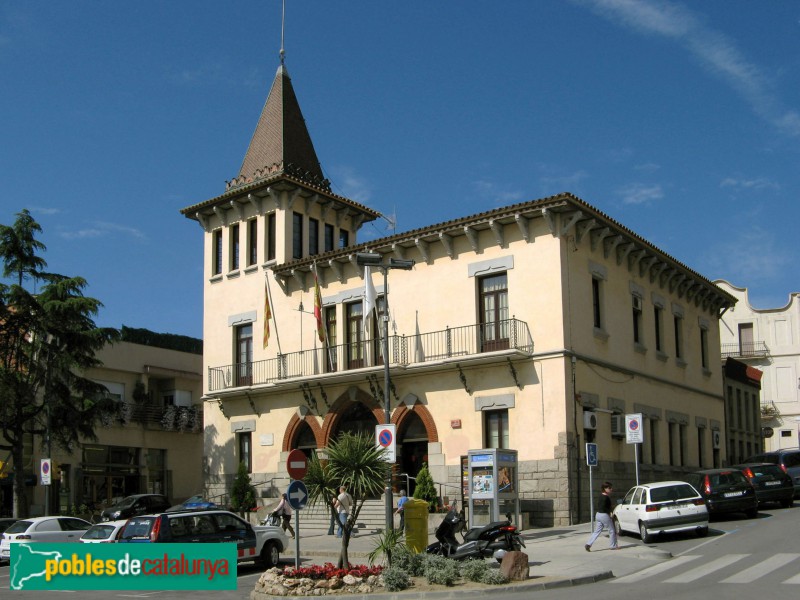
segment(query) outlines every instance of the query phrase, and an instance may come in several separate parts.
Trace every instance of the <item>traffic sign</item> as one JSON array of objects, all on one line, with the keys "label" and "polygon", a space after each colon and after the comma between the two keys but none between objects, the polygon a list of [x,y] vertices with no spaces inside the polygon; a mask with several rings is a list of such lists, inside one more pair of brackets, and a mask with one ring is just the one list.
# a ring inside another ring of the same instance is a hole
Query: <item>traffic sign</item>
[{"label": "traffic sign", "polygon": [[641,412],[636,414],[625,414],[626,424],[626,441],[628,444],[643,443],[643,421]]},{"label": "traffic sign", "polygon": [[597,443],[586,443],[586,460],[587,466],[596,467],[598,464]]},{"label": "traffic sign", "polygon": [[396,426],[392,423],[387,425],[377,425],[375,431],[376,443],[377,447],[386,450],[384,461],[391,463],[396,462]]},{"label": "traffic sign", "polygon": [[295,449],[290,452],[287,458],[287,470],[290,477],[295,480],[300,480],[304,478],[307,473],[308,467],[308,460],[305,454],[301,450]]},{"label": "traffic sign", "polygon": [[290,506],[296,510],[301,510],[306,506],[308,498],[308,492],[305,485],[302,481],[296,480],[290,483],[286,491]]},{"label": "traffic sign", "polygon": [[51,466],[52,466],[50,458],[41,459],[41,470],[40,474],[41,478],[41,485],[51,485]]}]

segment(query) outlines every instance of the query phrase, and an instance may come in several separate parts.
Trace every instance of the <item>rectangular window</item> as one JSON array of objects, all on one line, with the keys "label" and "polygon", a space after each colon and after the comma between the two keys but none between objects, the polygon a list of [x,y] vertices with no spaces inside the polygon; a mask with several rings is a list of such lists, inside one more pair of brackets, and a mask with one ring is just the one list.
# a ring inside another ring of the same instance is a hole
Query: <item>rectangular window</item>
[{"label": "rectangular window", "polygon": [[293,247],[293,259],[299,259],[303,257],[303,215],[295,212],[293,215],[292,227]]},{"label": "rectangular window", "polygon": [[212,234],[212,276],[218,275],[222,273],[223,247],[222,242],[222,229],[217,229]]},{"label": "rectangular window", "polygon": [[507,409],[500,410],[484,411],[484,448],[497,448],[502,449],[509,448],[509,418]]},{"label": "rectangular window", "polygon": [[676,438],[678,426],[677,423],[670,422],[666,425],[668,425],[668,434],[669,456],[669,462],[670,466],[676,466],[676,449]]},{"label": "rectangular window", "polygon": [[675,351],[675,355],[676,359],[683,359],[682,346],[682,318],[678,315],[674,315],[674,329]]},{"label": "rectangular window", "polygon": [[257,219],[252,219],[248,221],[247,238],[247,266],[251,266],[257,264],[257,236],[258,226]]},{"label": "rectangular window", "polygon": [[678,424],[679,442],[679,458],[681,466],[687,466],[687,426],[682,424]]},{"label": "rectangular window", "polygon": [[601,302],[600,291],[601,284],[600,280],[596,278],[592,278],[592,291],[593,313],[593,324],[595,328],[602,328],[601,311]]},{"label": "rectangular window", "polygon": [[642,344],[642,334],[641,330],[642,322],[642,299],[636,295],[632,295],[632,314],[633,336],[633,341],[638,344]]},{"label": "rectangular window", "polygon": [[662,309],[658,306],[654,306],[654,327],[655,343],[656,351],[661,352],[663,351],[662,344],[661,325],[661,321]]},{"label": "rectangular window", "polygon": [[276,256],[276,216],[274,212],[267,216],[267,241],[266,245],[267,251],[267,261],[275,260]]},{"label": "rectangular window", "polygon": [[363,316],[363,306],[362,302],[355,302],[346,305],[346,346],[347,364],[349,369],[360,368],[365,366],[364,355],[362,318]]},{"label": "rectangular window", "polygon": [[645,435],[645,441],[649,438],[650,464],[658,464],[658,439],[657,435],[658,431],[658,421],[649,417],[646,422],[649,426],[649,436]]},{"label": "rectangular window", "polygon": [[479,288],[481,343],[481,351],[485,352],[505,349],[509,348],[509,320],[508,292],[507,274],[503,273],[478,279]]},{"label": "rectangular window", "polygon": [[706,463],[704,459],[706,442],[705,441],[705,428],[701,427],[697,427],[698,439],[698,464],[700,468],[704,468]]},{"label": "rectangular window", "polygon": [[[377,310],[373,312],[371,319],[373,353],[376,365],[383,365],[383,346],[382,342],[384,333],[383,322],[383,316],[385,313],[385,296],[379,296],[376,300]],[[389,343],[391,347],[391,338],[389,338]]]},{"label": "rectangular window", "polygon": [[230,227],[230,271],[235,271],[239,269],[240,259],[240,229],[239,224],[235,224]]},{"label": "rectangular window", "polygon": [[309,218],[309,224],[308,243],[309,255],[315,255],[319,253],[319,222],[317,219]]},{"label": "rectangular window", "polygon": [[252,472],[252,432],[242,432],[237,434],[238,450],[238,455],[240,463],[244,463],[248,473]]},{"label": "rectangular window", "polygon": [[326,338],[325,342],[326,348],[326,355],[325,359],[327,372],[337,372],[337,360],[338,358],[336,345],[337,335],[336,306],[324,307],[324,320],[326,331]]},{"label": "rectangular window", "polygon": [[743,410],[741,393],[741,389],[736,389],[736,419],[734,423],[734,426],[739,429],[743,429]]},{"label": "rectangular window", "polygon": [[349,246],[349,233],[347,230],[341,229],[339,233],[339,248],[344,248]]},{"label": "rectangular window", "polygon": [[236,386],[248,386],[252,384],[253,339],[253,326],[251,322],[247,324],[238,326],[234,330],[236,338],[236,354],[235,358],[236,370]]},{"label": "rectangular window", "polygon": [[753,354],[755,349],[754,346],[753,323],[740,323],[738,326],[740,356],[748,356]]},{"label": "rectangular window", "polygon": [[700,328],[700,341],[701,361],[701,365],[703,369],[708,369],[709,365],[708,360],[708,331],[704,328]]},{"label": "rectangular window", "polygon": [[327,252],[334,250],[334,226],[329,224],[324,224],[324,251]]}]

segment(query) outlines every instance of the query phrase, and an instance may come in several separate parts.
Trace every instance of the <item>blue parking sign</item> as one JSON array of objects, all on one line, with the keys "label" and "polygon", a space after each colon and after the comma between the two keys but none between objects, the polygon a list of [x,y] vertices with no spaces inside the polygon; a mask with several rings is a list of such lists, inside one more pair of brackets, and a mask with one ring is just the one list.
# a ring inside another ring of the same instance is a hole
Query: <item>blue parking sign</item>
[{"label": "blue parking sign", "polygon": [[598,466],[597,445],[596,443],[586,443],[586,458],[587,466],[594,467]]}]

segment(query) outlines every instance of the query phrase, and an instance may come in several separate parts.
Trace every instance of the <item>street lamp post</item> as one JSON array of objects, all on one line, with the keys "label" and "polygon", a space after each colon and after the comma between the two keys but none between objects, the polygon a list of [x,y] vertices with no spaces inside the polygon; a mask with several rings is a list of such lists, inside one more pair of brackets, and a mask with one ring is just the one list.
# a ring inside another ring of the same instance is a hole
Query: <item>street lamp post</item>
[{"label": "street lamp post", "polygon": [[[383,275],[384,287],[384,310],[382,318],[383,330],[382,348],[384,368],[384,406],[385,414],[384,419],[386,425],[390,424],[390,378],[388,332],[389,313],[388,294],[388,271],[392,269],[411,270],[415,264],[415,260],[409,260],[390,258],[388,263],[384,263],[382,255],[378,253],[365,252],[356,254],[357,265],[374,267],[380,269]],[[393,530],[393,501],[391,483],[392,475],[391,468],[387,470],[385,490],[385,514],[386,532]]]}]

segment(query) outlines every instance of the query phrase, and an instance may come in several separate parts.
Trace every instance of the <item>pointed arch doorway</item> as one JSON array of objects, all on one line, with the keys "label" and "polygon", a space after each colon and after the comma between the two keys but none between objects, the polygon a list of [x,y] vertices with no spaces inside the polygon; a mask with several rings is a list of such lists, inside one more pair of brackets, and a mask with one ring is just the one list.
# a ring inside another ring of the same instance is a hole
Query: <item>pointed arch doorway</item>
[{"label": "pointed arch doorway", "polygon": [[330,438],[334,439],[344,432],[355,434],[361,433],[371,436],[375,436],[375,427],[379,424],[372,409],[368,408],[364,403],[358,402],[352,402],[348,408],[342,412],[340,418],[338,418]]},{"label": "pointed arch doorway", "polygon": [[[398,435],[399,445],[398,449],[400,456],[399,464],[400,472],[408,475],[412,478],[416,478],[424,462],[428,462],[428,446],[429,438],[427,429],[423,421],[416,412],[409,412],[402,422]],[[416,486],[414,479],[409,479],[404,476],[399,476],[398,481],[404,490],[408,485],[407,494],[412,497]]]}]

